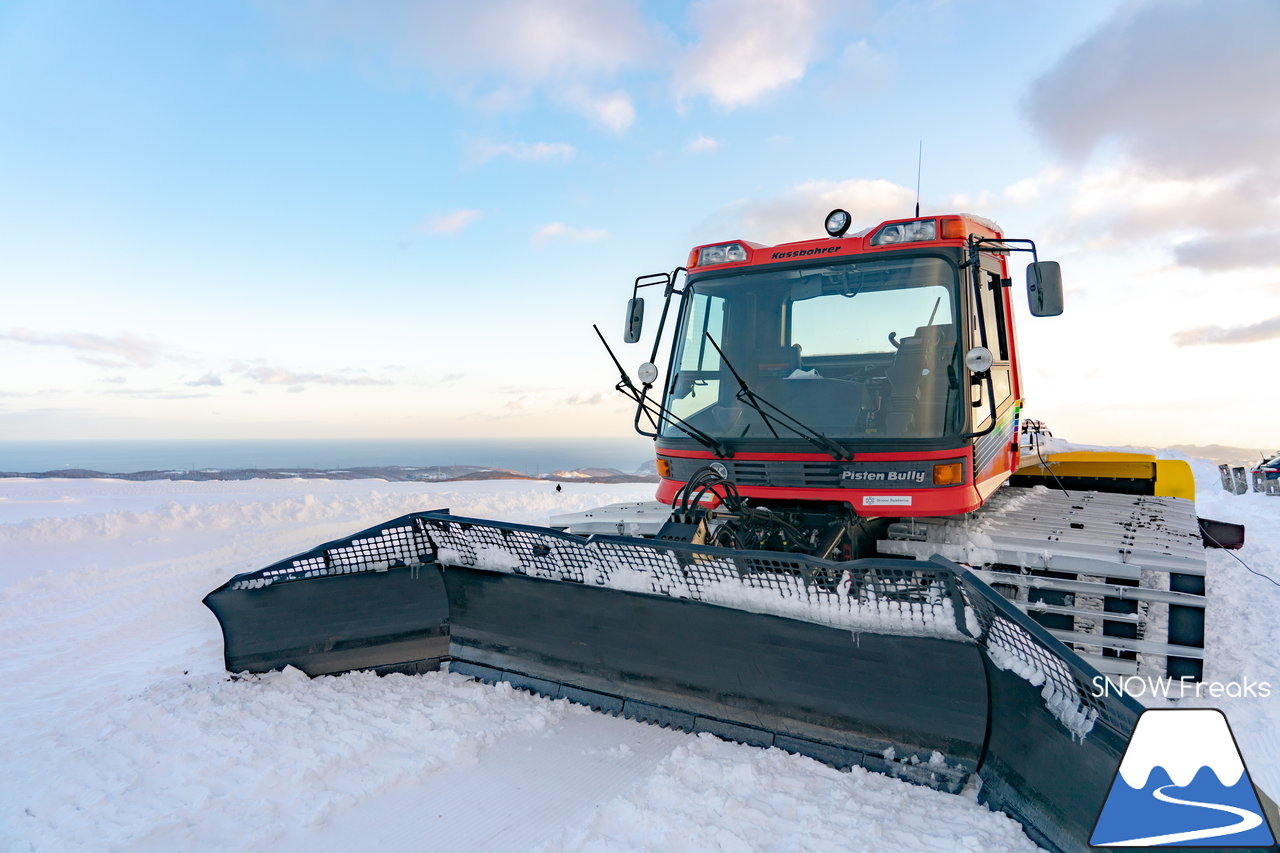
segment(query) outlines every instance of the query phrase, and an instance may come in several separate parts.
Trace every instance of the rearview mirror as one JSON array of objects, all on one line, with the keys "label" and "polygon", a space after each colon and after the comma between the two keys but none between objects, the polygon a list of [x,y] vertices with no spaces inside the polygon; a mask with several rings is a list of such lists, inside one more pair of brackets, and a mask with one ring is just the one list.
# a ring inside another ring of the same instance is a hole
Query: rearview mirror
[{"label": "rearview mirror", "polygon": [[1035,262],[1028,265],[1026,273],[1028,300],[1032,316],[1057,316],[1063,312],[1063,297],[1060,266],[1055,260],[1045,262]]},{"label": "rearview mirror", "polygon": [[627,344],[639,342],[643,323],[644,307],[644,299],[636,297],[628,299],[626,324],[624,340]]}]

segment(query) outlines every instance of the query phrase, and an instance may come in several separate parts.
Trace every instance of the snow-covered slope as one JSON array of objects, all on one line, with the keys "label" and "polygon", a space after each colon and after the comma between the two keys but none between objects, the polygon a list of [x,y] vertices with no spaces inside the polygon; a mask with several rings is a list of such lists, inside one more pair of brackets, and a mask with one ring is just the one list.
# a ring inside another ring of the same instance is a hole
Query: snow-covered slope
[{"label": "snow-covered slope", "polygon": [[[460,514],[539,523],[552,514],[651,496],[652,485],[607,486],[494,481],[444,484],[326,481],[167,482],[0,480],[0,733],[5,772],[0,789],[0,850],[543,850],[1033,850],[1014,822],[973,802],[860,771],[842,774],[807,759],[664,730],[444,673],[378,678],[362,673],[310,680],[290,671],[234,682],[223,673],[219,627],[199,599],[230,576],[408,511],[449,507]],[[1247,574],[1230,558],[1216,553],[1211,588],[1229,603],[1210,623],[1211,677],[1226,681],[1240,671],[1276,684],[1272,699],[1223,701],[1256,781],[1275,792],[1279,774],[1280,672],[1270,655],[1280,591]],[[1217,497],[1207,490],[1203,514],[1250,523],[1250,543],[1241,556],[1274,575],[1280,563],[1280,499]]]}]

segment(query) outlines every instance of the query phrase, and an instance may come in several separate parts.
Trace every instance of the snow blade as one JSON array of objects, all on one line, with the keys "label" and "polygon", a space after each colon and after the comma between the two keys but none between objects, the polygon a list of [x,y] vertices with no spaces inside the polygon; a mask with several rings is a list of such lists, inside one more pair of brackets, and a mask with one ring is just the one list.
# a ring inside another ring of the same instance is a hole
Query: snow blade
[{"label": "snow blade", "polygon": [[950,792],[980,780],[980,800],[1020,820],[1031,839],[1052,850],[1083,850],[1142,706],[1129,699],[1095,695],[1102,676],[967,570],[946,560],[910,561],[881,558],[835,563],[787,554],[739,551],[618,537],[580,537],[549,529],[470,519],[434,512],[411,514],[231,580],[204,599],[223,627],[228,671],[266,671],[292,664],[313,676],[359,668],[417,673],[438,667],[579,702],[607,712],[811,756],[838,767],[861,766]]}]

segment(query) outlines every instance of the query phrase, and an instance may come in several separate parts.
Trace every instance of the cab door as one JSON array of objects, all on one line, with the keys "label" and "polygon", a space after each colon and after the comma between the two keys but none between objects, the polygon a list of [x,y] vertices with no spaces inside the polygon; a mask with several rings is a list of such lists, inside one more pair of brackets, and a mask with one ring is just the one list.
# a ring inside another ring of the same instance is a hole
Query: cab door
[{"label": "cab door", "polygon": [[1006,306],[1007,294],[999,258],[981,252],[978,268],[971,271],[971,346],[986,346],[991,351],[990,390],[994,400],[995,422],[992,426],[992,404],[988,397],[988,383],[984,381],[971,384],[971,431],[984,432],[975,443],[975,481],[980,482],[1010,470],[1012,463],[1012,446],[1016,403],[1012,363],[1012,332],[1006,321]]}]

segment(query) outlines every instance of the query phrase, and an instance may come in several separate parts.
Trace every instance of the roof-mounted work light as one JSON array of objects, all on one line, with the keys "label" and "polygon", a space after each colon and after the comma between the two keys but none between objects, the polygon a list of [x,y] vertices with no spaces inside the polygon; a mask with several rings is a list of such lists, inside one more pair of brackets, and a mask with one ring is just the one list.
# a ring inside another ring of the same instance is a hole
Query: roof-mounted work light
[{"label": "roof-mounted work light", "polygon": [[828,234],[833,238],[838,238],[843,236],[849,228],[851,224],[851,215],[846,211],[842,209],[835,209],[828,214],[825,221],[825,227]]}]

